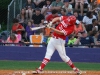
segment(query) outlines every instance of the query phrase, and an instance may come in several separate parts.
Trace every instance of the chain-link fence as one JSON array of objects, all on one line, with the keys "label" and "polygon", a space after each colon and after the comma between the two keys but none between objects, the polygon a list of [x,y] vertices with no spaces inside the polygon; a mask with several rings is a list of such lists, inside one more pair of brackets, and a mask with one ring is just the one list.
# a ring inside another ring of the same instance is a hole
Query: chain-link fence
[{"label": "chain-link fence", "polygon": [[11,30],[12,24],[13,19],[17,17],[16,16],[20,13],[20,11],[23,6],[23,4],[27,1],[25,0],[12,0],[10,4],[8,6],[8,11],[7,24],[7,30]]}]

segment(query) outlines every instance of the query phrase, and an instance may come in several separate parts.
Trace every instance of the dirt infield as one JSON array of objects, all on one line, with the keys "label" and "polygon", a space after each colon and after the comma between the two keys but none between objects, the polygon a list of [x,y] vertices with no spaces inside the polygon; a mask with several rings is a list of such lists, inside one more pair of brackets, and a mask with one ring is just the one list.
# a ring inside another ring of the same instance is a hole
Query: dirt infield
[{"label": "dirt infield", "polygon": [[[34,72],[32,71],[25,71],[19,70],[21,71],[9,70],[0,70],[0,75],[36,75],[37,74],[31,74]],[[72,71],[44,71],[40,74],[37,75],[76,75],[77,74]],[[81,71],[82,73],[82,75],[100,75],[100,71]]]}]

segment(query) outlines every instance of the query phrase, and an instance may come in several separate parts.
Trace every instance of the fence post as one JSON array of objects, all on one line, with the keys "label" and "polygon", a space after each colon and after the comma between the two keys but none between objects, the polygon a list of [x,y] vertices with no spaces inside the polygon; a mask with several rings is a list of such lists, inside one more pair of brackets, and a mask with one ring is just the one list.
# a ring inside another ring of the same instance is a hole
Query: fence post
[{"label": "fence post", "polygon": [[1,23],[0,25],[0,31],[1,29]]},{"label": "fence post", "polygon": [[15,19],[16,7],[16,0],[14,0],[14,17]]},{"label": "fence post", "polygon": [[9,13],[10,9],[9,8],[10,6],[8,4],[8,9],[7,16],[8,14],[7,19],[7,31],[9,31]]},{"label": "fence post", "polygon": [[20,0],[20,12],[22,8],[22,0]]},{"label": "fence post", "polygon": [[12,0],[8,6],[7,18],[7,31],[9,31],[10,25],[10,7],[12,4],[14,0]]}]

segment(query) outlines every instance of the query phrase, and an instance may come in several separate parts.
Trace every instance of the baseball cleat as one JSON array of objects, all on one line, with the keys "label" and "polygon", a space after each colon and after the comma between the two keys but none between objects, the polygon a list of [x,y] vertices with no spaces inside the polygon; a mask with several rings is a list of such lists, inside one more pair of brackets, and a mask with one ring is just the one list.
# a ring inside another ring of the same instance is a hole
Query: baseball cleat
[{"label": "baseball cleat", "polygon": [[77,75],[81,75],[82,74],[80,70],[77,68],[72,69],[74,70],[74,71]]},{"label": "baseball cleat", "polygon": [[35,70],[37,71],[33,71],[33,74],[38,74],[42,73],[42,70],[38,69]]},{"label": "baseball cleat", "polygon": [[80,72],[78,73],[77,74],[77,75],[81,75],[81,72]]}]

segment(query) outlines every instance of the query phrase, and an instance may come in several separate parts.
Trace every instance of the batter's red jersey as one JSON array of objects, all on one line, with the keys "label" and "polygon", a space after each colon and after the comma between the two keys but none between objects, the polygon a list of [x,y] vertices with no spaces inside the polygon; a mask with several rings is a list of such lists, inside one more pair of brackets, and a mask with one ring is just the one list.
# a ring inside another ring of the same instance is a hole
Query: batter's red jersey
[{"label": "batter's red jersey", "polygon": [[55,28],[58,30],[63,31],[64,35],[60,35],[55,32],[53,32],[53,36],[57,38],[62,38],[60,39],[66,40],[66,36],[70,35],[74,30],[74,25],[68,25],[68,20],[67,22],[68,18],[67,16],[61,16],[61,23]]}]

